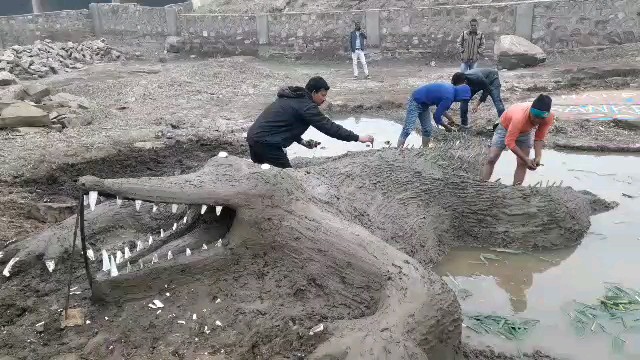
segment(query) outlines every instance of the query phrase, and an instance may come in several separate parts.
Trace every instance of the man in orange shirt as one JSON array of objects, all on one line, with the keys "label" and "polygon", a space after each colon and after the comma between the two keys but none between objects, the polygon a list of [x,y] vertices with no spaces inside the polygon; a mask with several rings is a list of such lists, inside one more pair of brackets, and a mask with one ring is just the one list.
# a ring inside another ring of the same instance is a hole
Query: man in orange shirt
[{"label": "man in orange shirt", "polygon": [[[495,130],[488,158],[481,175],[482,180],[488,181],[493,173],[494,167],[506,146],[517,156],[517,165],[514,175],[514,185],[522,185],[527,169],[535,171],[540,164],[545,139],[554,121],[555,116],[551,112],[552,99],[547,95],[541,94],[530,104],[524,103],[512,105],[502,116],[499,124]],[[532,141],[533,129],[537,127],[533,143],[535,154],[534,160],[529,158]]]}]

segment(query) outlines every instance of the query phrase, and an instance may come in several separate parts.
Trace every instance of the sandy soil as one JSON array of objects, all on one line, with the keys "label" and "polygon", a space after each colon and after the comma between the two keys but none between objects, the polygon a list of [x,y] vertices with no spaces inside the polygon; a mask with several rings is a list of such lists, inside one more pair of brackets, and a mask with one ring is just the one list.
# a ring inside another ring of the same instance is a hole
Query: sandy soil
[{"label": "sandy soil", "polygon": [[[86,97],[96,105],[84,115],[93,120],[89,126],[65,130],[61,133],[47,131],[25,134],[0,131],[0,207],[2,211],[0,226],[0,240],[5,244],[18,242],[48,226],[28,218],[27,213],[33,203],[53,199],[57,196],[77,196],[77,177],[95,175],[104,178],[177,175],[191,172],[220,150],[246,157],[242,134],[263,108],[274,98],[279,86],[293,84],[303,85],[311,75],[325,76],[332,87],[326,110],[335,117],[357,115],[383,116],[401,123],[405,99],[415,87],[427,82],[448,80],[455,69],[446,65],[434,67],[420,63],[371,61],[372,80],[351,80],[350,62],[314,64],[290,62],[265,62],[250,58],[204,59],[171,59],[164,64],[148,59],[120,64],[106,64],[91,66],[84,70],[46,79],[46,83],[59,90]],[[591,65],[596,57],[579,55],[583,62],[575,62],[574,55],[563,53],[537,69],[501,73],[504,98],[506,105],[534,96],[541,91],[559,94],[585,90],[625,88],[634,81],[610,82],[586,80],[575,86],[566,86],[566,69],[580,65]],[[2,326],[7,326],[29,313],[21,322],[21,329],[7,330],[21,341],[29,341],[37,305],[57,310],[61,307],[59,284],[63,283],[62,272],[54,273],[53,280],[42,280],[48,273],[31,274],[33,281],[3,284],[0,303],[10,312]],[[133,324],[91,328],[95,336],[91,341],[84,329],[82,338],[75,336],[76,329],[61,333],[52,324],[45,327],[44,335],[32,334],[39,347],[54,344],[77,354],[90,345],[109,350],[96,358],[108,358],[114,348],[122,350],[122,336],[132,328]],[[564,123],[551,133],[551,145],[555,141],[598,144],[604,141],[625,145],[636,144],[637,132],[610,124],[577,121]],[[472,119],[478,136],[487,136],[486,128],[494,121],[495,111],[488,103]],[[195,353],[184,350],[184,342],[181,346],[166,343],[162,353],[186,359],[195,358]],[[120,312],[119,307],[107,307],[94,314],[101,317],[127,319],[136,309]],[[17,358],[37,358],[17,340],[5,348]],[[501,355],[491,355],[485,350],[466,349],[467,359],[499,359]],[[616,57],[621,64],[634,63],[637,49],[623,48],[614,50],[627,55]],[[240,339],[232,336],[214,349],[216,353]],[[28,301],[22,294],[49,296],[46,304],[38,303],[32,296]],[[309,350],[318,344],[305,344],[302,339],[294,347]],[[327,318],[305,318],[304,327]],[[78,305],[89,306],[86,291]],[[447,136],[440,130],[435,141],[445,141]],[[39,354],[57,355],[51,349]],[[56,323],[48,312],[47,323]],[[207,287],[192,291],[212,292]],[[147,149],[149,145],[160,145],[159,149]],[[153,331],[155,325],[147,324],[147,331]],[[223,281],[237,281],[238,277],[233,276]],[[133,354],[118,352],[129,358],[134,358]],[[80,273],[74,283],[82,283]],[[359,317],[346,312],[343,317]],[[544,359],[544,355],[539,354],[531,358]],[[148,346],[140,342],[135,348]],[[92,358],[90,349],[84,356]]]}]

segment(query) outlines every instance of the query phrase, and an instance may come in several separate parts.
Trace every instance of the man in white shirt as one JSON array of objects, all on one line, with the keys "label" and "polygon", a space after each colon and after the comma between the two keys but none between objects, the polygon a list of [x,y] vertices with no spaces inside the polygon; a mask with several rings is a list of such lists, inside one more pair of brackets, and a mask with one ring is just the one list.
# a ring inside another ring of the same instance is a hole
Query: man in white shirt
[{"label": "man in white shirt", "polygon": [[361,26],[356,21],[354,31],[351,32],[350,37],[350,46],[352,54],[353,66],[354,78],[358,79],[358,59],[362,64],[363,70],[367,79],[369,78],[369,75],[365,57],[364,55],[365,45],[365,41],[367,37],[365,33],[361,31]]}]

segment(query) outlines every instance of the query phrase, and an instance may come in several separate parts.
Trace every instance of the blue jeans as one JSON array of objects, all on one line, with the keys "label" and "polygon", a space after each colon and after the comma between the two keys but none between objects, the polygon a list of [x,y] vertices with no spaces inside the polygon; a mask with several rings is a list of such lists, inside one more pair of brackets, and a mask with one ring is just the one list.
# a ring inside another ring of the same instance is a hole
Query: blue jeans
[{"label": "blue jeans", "polygon": [[475,62],[463,62],[460,67],[460,71],[463,72],[464,72],[475,69],[477,62],[477,61]]},{"label": "blue jeans", "polygon": [[[500,94],[501,88],[499,84],[496,86],[489,86],[489,95],[493,102],[497,112],[499,119],[505,111],[505,108]],[[460,108],[461,126],[469,126],[468,113],[468,107],[469,101],[462,101]],[[477,93],[472,93],[472,99],[475,94]]]},{"label": "blue jeans", "polygon": [[409,98],[407,105],[405,123],[401,133],[400,138],[403,142],[406,140],[414,129],[417,121],[420,121],[422,136],[425,137],[430,138],[432,134],[432,115],[428,105],[424,106],[419,104],[412,98]]}]

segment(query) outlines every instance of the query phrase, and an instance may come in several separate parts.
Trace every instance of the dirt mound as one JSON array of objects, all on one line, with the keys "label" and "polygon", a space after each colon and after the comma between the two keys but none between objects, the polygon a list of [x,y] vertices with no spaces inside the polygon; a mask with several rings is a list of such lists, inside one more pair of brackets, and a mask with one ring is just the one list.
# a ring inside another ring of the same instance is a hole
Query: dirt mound
[{"label": "dirt mound", "polygon": [[[264,169],[241,158],[214,157],[199,171],[183,176],[105,180],[83,177],[80,184],[105,196],[142,200],[139,213],[131,200],[120,206],[109,200],[86,215],[88,242],[98,258],[91,264],[94,275],[93,304],[89,302],[90,290],[85,284],[78,254],[73,257],[77,269],[72,283],[78,288],[71,305],[88,307],[90,325],[60,331],[57,310],[62,307],[64,276],[75,218],[70,219],[29,240],[4,249],[3,264],[15,257],[19,259],[2,285],[0,305],[18,309],[1,315],[8,335],[0,339],[0,346],[6,353],[23,358],[42,358],[68,352],[99,359],[115,356],[136,359],[224,355],[235,359],[286,358],[307,355],[311,358],[365,358],[384,353],[395,359],[451,359],[460,355],[461,318],[459,304],[449,287],[429,268],[453,245],[497,246],[526,249],[564,247],[579,242],[588,229],[591,212],[612,207],[591,194],[558,187],[539,188],[513,187],[477,181],[478,154],[469,153],[469,147],[452,143],[430,152],[389,149],[348,154],[332,159],[311,159],[299,162],[300,170]],[[112,277],[101,271],[100,250],[113,254],[128,247],[133,256],[119,265],[120,276]],[[43,260],[55,260],[56,268],[50,275]],[[466,358],[498,358],[471,351]],[[148,305],[155,298],[165,306],[151,310]],[[34,335],[35,325],[45,320],[43,331]],[[310,335],[311,329],[321,324],[323,329]],[[151,203],[165,205],[154,211]]]}]

